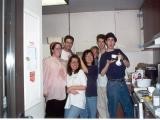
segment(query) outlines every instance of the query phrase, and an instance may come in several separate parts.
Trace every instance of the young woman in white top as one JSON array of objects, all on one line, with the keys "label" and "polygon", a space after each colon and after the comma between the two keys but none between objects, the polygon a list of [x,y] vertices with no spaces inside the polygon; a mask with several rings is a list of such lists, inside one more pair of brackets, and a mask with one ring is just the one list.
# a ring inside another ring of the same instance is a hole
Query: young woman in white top
[{"label": "young woman in white top", "polygon": [[68,96],[67,101],[65,105],[65,118],[77,118],[80,114],[81,110],[85,108],[86,101],[85,92],[86,88],[87,80],[85,73],[81,70],[81,66],[80,59],[77,55],[72,55],[69,60],[68,62],[67,69],[67,88]]}]

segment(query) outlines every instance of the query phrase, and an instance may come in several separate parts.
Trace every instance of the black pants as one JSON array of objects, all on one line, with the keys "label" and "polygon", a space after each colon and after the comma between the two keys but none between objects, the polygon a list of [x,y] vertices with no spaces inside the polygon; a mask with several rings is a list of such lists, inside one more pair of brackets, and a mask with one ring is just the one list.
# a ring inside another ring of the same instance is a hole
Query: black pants
[{"label": "black pants", "polygon": [[48,100],[46,104],[46,111],[45,118],[64,118],[64,107],[66,102],[66,98],[65,100],[57,100],[53,99],[55,100]]}]

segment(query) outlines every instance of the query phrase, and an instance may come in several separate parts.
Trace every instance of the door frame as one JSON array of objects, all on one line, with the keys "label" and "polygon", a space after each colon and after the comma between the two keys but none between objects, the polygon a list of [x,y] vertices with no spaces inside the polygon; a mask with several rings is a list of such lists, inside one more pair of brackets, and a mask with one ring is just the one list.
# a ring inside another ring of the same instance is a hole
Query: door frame
[{"label": "door frame", "polygon": [[[1,22],[0,24],[4,24],[4,30],[3,32],[3,28],[0,28],[2,31],[0,34],[0,38],[3,38],[3,33],[4,35],[4,48],[2,45],[3,41],[0,41],[1,43],[0,49],[0,53],[4,53],[4,59],[0,57],[0,75],[3,75],[5,81],[6,91],[5,93],[7,98],[7,117],[10,118],[22,117],[24,113],[24,83],[23,56],[23,8],[24,8],[23,4],[24,0],[3,0],[4,4],[4,8],[5,23]],[[4,99],[1,96],[2,92],[0,90],[0,99]],[[3,86],[3,82],[0,78],[0,84],[1,82]],[[0,115],[2,115],[0,117],[4,117],[3,116],[1,111]],[[3,15],[1,12],[1,16],[3,17]],[[1,108],[3,104],[2,102],[1,106]],[[4,60],[4,64],[3,62],[2,60]]]},{"label": "door frame", "polygon": [[4,21],[4,0],[1,0],[0,3],[0,27],[1,25],[0,32],[0,56],[1,54],[0,61],[0,118],[4,117],[3,116],[3,88],[4,74],[4,55],[3,57],[4,53],[3,55],[4,51],[3,52],[4,44],[4,23],[3,25]]},{"label": "door frame", "polygon": [[15,84],[16,100],[16,117],[19,117],[19,115],[23,117],[22,115],[24,115],[24,62],[23,55],[24,57],[23,52],[24,52],[23,41],[23,25],[24,21],[23,23],[24,7],[24,0],[15,0],[15,17],[16,15],[15,22],[15,39],[16,37],[15,41],[16,45],[15,43]]}]

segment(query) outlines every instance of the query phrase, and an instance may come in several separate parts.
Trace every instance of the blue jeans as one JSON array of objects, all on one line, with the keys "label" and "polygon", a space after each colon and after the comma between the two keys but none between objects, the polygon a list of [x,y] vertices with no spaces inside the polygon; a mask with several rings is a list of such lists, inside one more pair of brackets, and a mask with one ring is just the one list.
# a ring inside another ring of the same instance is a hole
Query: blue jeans
[{"label": "blue jeans", "polygon": [[131,97],[129,93],[128,88],[124,80],[120,79],[113,80],[112,78],[112,80],[108,80],[107,86],[107,90],[108,104],[109,113],[111,118],[116,118],[116,114],[118,105],[119,102],[121,104],[123,109],[125,118],[133,118],[134,116],[133,107],[133,103],[131,99]]},{"label": "blue jeans", "polygon": [[82,109],[72,105],[71,106],[69,109],[65,109],[65,116],[64,114],[65,118],[78,118]]},{"label": "blue jeans", "polygon": [[93,96],[95,97],[86,97],[86,104],[85,109],[82,110],[80,116],[82,118],[96,118],[97,108],[97,96]]}]

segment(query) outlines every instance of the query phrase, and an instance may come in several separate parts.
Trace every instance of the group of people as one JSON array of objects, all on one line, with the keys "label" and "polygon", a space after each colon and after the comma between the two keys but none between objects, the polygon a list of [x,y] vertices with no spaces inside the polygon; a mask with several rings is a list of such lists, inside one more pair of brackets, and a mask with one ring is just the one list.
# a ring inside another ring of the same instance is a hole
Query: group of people
[{"label": "group of people", "polygon": [[[101,34],[97,35],[97,46],[94,46],[89,49],[85,49],[81,57],[73,53],[71,49],[73,45],[74,41],[73,37],[69,35],[65,36],[63,45],[58,42],[54,42],[50,44],[50,50],[51,56],[44,59],[43,64],[44,95],[46,102],[45,118],[98,118],[116,118],[118,105],[120,103],[123,109],[125,118],[133,118],[133,104],[124,78],[125,74],[125,70],[130,64],[128,59],[126,55],[119,49],[114,48],[117,39],[113,33],[108,33],[105,35]],[[116,57],[120,61],[117,63]]]}]

